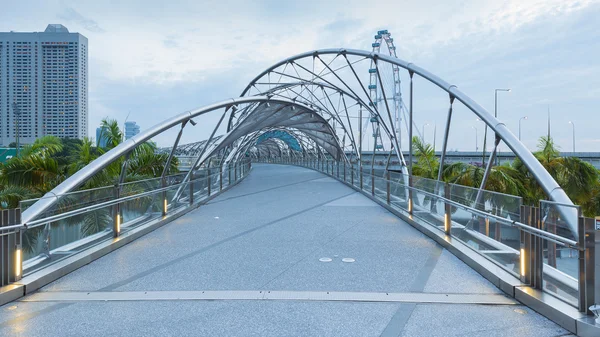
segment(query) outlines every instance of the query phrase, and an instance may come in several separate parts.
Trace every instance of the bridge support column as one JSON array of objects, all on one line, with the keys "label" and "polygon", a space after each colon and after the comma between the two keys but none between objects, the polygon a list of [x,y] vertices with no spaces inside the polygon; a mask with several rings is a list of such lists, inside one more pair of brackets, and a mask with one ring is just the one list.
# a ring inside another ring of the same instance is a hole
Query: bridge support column
[{"label": "bridge support column", "polygon": [[[451,219],[452,207],[450,203],[446,202],[445,204],[444,227],[444,231],[446,235],[451,236],[452,223]],[[450,200],[451,200],[451,189],[449,184],[445,183],[444,186],[444,195],[445,199]]]}]

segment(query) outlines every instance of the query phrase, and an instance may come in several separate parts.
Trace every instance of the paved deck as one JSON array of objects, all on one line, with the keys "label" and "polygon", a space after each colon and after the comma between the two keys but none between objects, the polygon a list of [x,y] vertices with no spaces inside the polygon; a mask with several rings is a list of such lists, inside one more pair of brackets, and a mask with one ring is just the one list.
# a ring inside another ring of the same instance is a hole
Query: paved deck
[{"label": "paved deck", "polygon": [[[419,232],[367,198],[333,179],[308,169],[275,165],[255,165],[250,175],[241,183],[204,206],[52,283],[36,293],[0,308],[0,335],[23,336],[103,336],[132,335],[155,336],[201,335],[209,336],[564,336],[568,332],[524,306],[512,302],[490,283],[455,257]],[[355,262],[343,262],[347,257]]]}]

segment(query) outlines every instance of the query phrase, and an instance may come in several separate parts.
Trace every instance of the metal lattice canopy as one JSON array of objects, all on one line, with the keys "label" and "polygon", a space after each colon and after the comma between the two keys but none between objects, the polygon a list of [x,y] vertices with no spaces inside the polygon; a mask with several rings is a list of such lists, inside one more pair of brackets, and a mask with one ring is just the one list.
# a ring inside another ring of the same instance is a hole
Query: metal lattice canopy
[{"label": "metal lattice canopy", "polygon": [[[272,155],[298,155],[297,150],[290,150],[289,143],[274,137],[260,143],[258,141],[263,134],[277,130],[286,132],[298,141],[302,149],[300,156],[327,156],[339,161],[362,163],[362,152],[379,149],[396,158],[401,165],[405,177],[409,176],[412,161],[413,111],[413,78],[417,76],[436,87],[446,97],[447,117],[441,151],[441,166],[445,165],[445,158],[455,102],[461,102],[460,108],[472,113],[487,125],[497,135],[493,150],[485,159],[486,169],[480,192],[484,187],[495,157],[499,143],[503,141],[527,167],[551,200],[564,204],[573,205],[567,195],[533,155],[504,124],[456,87],[416,65],[391,56],[366,51],[343,49],[325,49],[300,54],[278,62],[261,73],[248,84],[239,98],[184,113],[169,119],[124,142],[75,174],[54,189],[44,198],[23,213],[24,221],[35,218],[56,201],[57,196],[75,189],[112,162],[132,151],[136,146],[174,127],[180,127],[177,138],[169,150],[170,158],[179,153],[195,157],[187,178],[209,159],[215,158],[221,167],[252,154],[268,153]],[[179,147],[181,135],[189,120],[208,113],[221,115],[208,140]],[[407,77],[401,83],[408,83],[409,118],[402,130],[394,123],[393,108],[387,101],[396,92],[386,92],[385,88],[397,88],[388,81],[398,81],[401,76]],[[404,159],[400,146],[402,137],[407,140],[410,159]],[[372,147],[365,149],[365,136],[371,126],[373,142]],[[378,99],[374,101],[369,90],[378,85]],[[572,232],[577,234],[577,224],[569,223]],[[441,179],[441,169],[437,179]]]}]

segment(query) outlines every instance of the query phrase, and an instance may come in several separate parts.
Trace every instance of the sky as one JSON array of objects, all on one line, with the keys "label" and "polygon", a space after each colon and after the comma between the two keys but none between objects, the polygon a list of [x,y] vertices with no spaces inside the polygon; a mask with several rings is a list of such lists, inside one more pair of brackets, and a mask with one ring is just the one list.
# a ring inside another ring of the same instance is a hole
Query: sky
[{"label": "sky", "polygon": [[[94,137],[96,128],[102,118],[115,118],[122,124],[127,116],[145,129],[179,113],[239,95],[249,81],[267,67],[282,59],[306,51],[323,48],[346,48],[370,50],[374,35],[380,28],[392,32],[399,58],[415,63],[458,87],[489,111],[494,112],[494,88],[512,88],[510,93],[500,92],[498,99],[498,117],[517,135],[519,118],[528,116],[522,123],[522,142],[530,149],[535,149],[539,137],[546,134],[548,110],[550,111],[552,136],[563,151],[571,151],[574,122],[577,151],[600,151],[600,1],[586,0],[433,1],[429,0],[407,1],[298,1],[276,0],[254,1],[106,0],[102,1],[70,0],[0,0],[0,31],[43,31],[48,23],[59,23],[89,39],[89,134]],[[455,116],[449,149],[474,150],[475,127],[480,149],[484,126],[470,114]],[[433,125],[437,125],[436,142],[440,145],[447,106],[442,104],[438,111],[415,112],[416,125],[430,124],[425,129],[426,141],[433,142]],[[183,143],[207,138],[208,134],[184,134]],[[172,137],[156,137],[160,146],[171,144]]]}]

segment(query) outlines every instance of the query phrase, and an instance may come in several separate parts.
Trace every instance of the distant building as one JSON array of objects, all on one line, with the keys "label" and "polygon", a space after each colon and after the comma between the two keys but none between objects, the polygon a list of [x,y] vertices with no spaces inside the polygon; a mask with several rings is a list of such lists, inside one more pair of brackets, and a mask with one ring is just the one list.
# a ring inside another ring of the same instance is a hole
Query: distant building
[{"label": "distant building", "polygon": [[129,122],[125,122],[125,139],[128,139],[136,135],[140,132],[140,126],[135,123],[137,122],[133,121],[127,121]]},{"label": "distant building", "polygon": [[107,140],[105,136],[104,138],[102,134],[103,129],[106,129],[106,127],[100,127],[96,128],[96,146],[104,148],[107,146]]},{"label": "distant building", "polygon": [[[17,131],[16,122],[18,117],[19,140],[21,144],[33,143],[35,139],[48,134],[63,138],[85,138],[88,134],[88,39],[79,33],[69,33],[68,29],[62,25],[50,24],[44,32],[0,32],[0,145],[7,145],[16,140]],[[12,105],[16,103],[16,110]]]}]

